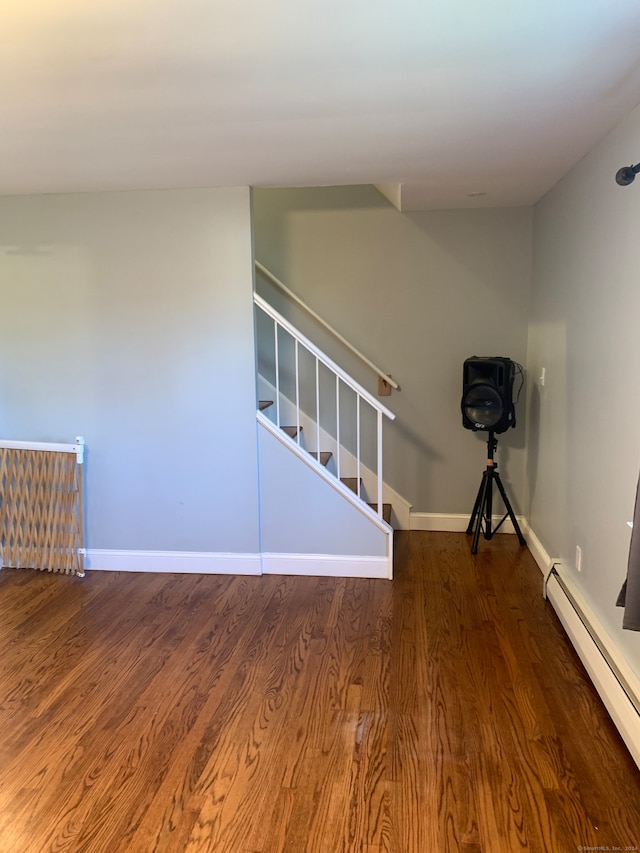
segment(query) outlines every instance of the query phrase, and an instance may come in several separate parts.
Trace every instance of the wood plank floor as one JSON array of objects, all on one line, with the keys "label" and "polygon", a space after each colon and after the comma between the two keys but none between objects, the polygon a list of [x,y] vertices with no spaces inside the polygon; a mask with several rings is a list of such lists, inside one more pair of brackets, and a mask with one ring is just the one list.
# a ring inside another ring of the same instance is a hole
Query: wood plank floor
[{"label": "wood plank floor", "polygon": [[397,533],[395,581],[300,578],[88,573],[84,579],[10,570],[0,571],[0,853],[384,853],[497,853],[635,849],[640,845],[640,776],[542,594],[542,577],[528,552],[511,536],[499,535],[473,558],[465,534]]}]

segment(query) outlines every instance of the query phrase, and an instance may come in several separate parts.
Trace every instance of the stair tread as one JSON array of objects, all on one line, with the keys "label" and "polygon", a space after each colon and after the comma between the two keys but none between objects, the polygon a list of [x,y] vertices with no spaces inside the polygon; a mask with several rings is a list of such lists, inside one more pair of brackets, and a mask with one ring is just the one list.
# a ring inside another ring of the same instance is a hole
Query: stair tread
[{"label": "stair tread", "polygon": [[301,433],[303,428],[296,426],[282,426],[281,429],[288,435],[292,438],[295,438],[299,432]]},{"label": "stair tread", "polygon": [[267,408],[272,405],[273,405],[273,401],[271,400],[260,400],[259,403],[259,410],[261,411]]},{"label": "stair tread", "polygon": [[[358,493],[358,477],[342,477],[340,481],[355,493]],[[362,493],[362,478],[360,478],[361,491]]]},{"label": "stair tread", "polygon": [[[389,524],[391,523],[391,517],[392,505],[389,503],[383,503],[382,508],[382,514],[383,520]],[[376,512],[378,511],[378,507],[377,503],[369,503],[368,505]]]},{"label": "stair tread", "polygon": [[326,466],[333,455],[331,451],[320,451],[320,454],[316,451],[309,451],[310,455],[312,455],[315,459],[319,459],[321,465]]}]

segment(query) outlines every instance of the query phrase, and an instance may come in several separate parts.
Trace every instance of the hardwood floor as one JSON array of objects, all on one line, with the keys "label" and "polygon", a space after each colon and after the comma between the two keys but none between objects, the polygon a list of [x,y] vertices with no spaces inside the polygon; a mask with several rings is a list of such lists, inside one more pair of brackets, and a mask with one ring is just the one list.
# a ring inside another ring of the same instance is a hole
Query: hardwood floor
[{"label": "hardwood floor", "polygon": [[571,648],[550,606],[541,598],[542,574],[514,536],[499,535],[473,558],[465,534],[397,533],[395,581],[302,578],[88,573],[85,579],[3,569],[0,578],[0,853],[373,853],[513,853],[521,850],[560,853],[585,849],[637,849],[640,845],[640,775]]}]

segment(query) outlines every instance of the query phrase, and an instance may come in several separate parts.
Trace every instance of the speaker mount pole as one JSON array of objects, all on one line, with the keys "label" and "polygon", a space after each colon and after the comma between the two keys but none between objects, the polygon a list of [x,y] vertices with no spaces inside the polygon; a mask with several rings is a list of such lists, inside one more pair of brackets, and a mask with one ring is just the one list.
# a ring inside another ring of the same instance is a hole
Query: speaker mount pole
[{"label": "speaker mount pole", "polygon": [[[487,463],[466,532],[468,534],[474,533],[471,550],[472,555],[477,553],[480,534],[484,525],[484,538],[489,541],[498,531],[507,518],[511,520],[520,544],[526,546],[526,541],[523,536],[499,475],[494,457],[498,442],[492,430],[488,432],[487,448]],[[493,495],[493,485],[494,481],[507,511],[504,516],[494,529],[492,525]]]}]

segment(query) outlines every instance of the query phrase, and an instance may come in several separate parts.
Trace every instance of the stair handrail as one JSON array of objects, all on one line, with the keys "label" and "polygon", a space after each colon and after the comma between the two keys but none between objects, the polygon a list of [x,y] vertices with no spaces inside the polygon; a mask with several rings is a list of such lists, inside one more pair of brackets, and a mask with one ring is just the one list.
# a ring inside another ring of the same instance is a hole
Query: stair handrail
[{"label": "stair handrail", "polygon": [[396,418],[395,414],[385,406],[373,395],[355,380],[336,363],[325,354],[309,339],[305,336],[289,321],[275,309],[259,294],[254,293],[254,303],[258,306],[306,348],[322,363],[345,383],[349,387],[370,404],[373,409],[383,414],[392,421]]},{"label": "stair handrail", "polygon": [[387,384],[396,390],[400,390],[399,384],[353,345],[340,333],[336,330],[313,309],[256,259],[254,263],[257,270],[274,285],[296,303],[328,331],[343,345],[347,348],[372,370]]}]

